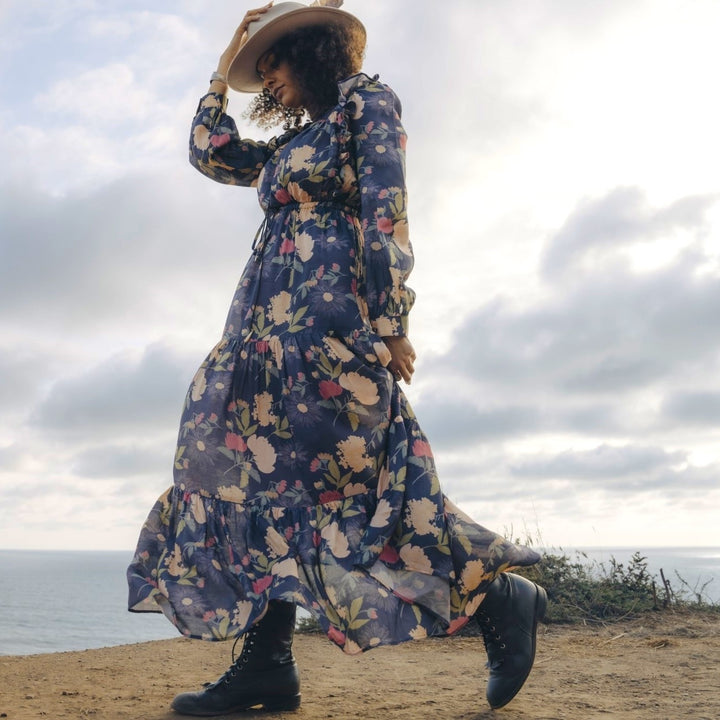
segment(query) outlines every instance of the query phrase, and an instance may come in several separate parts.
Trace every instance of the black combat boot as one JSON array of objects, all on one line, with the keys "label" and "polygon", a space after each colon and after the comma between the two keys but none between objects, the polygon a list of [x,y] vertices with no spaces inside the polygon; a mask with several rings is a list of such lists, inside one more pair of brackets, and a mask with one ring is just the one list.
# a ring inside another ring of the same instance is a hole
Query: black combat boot
[{"label": "black combat boot", "polygon": [[489,587],[487,594],[475,615],[482,632],[488,657],[489,678],[486,693],[487,700],[492,708],[500,708],[509,703],[521,689],[532,668],[535,656],[537,624],[544,617],[547,605],[547,596],[544,589],[523,577],[510,573],[501,573]]},{"label": "black combat boot", "polygon": [[197,716],[213,716],[243,711],[255,707],[262,707],[267,710],[294,710],[299,707],[301,698],[298,669],[292,653],[292,645],[295,623],[295,604],[283,601],[270,601],[265,616],[245,633],[241,655],[217,681],[208,685],[202,691],[183,693],[175,697],[172,703],[172,709],[181,714]]}]

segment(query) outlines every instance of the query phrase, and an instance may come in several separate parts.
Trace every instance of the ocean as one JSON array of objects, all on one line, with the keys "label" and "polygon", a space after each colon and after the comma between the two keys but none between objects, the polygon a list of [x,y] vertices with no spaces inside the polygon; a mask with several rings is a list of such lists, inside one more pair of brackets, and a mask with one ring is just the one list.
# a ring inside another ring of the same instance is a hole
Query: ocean
[{"label": "ocean", "polygon": [[[132,557],[131,552],[53,551],[32,551],[0,550],[0,655],[24,655],[104,647],[178,637],[178,633],[162,614],[139,614],[126,612],[125,570]],[[705,600],[720,604],[720,547],[696,548],[579,548],[589,559],[607,563],[611,557],[626,564],[636,550],[646,557],[650,573],[659,575],[661,567],[674,589],[681,587],[676,572],[692,587],[699,588],[708,581],[704,591]],[[573,557],[575,549],[563,548],[561,552]]]}]

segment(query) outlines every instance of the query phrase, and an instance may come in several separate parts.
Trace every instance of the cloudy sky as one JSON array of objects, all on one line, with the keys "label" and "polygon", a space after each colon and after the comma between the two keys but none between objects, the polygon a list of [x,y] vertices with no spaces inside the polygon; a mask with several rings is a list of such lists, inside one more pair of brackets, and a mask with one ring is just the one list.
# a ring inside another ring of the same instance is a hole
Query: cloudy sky
[{"label": "cloudy sky", "polygon": [[[408,149],[411,232],[417,257],[412,337],[421,359],[408,394],[433,444],[446,493],[488,527],[556,545],[718,545],[720,494],[720,102],[717,90],[719,3],[711,0],[349,0],[345,7],[363,19],[370,35],[365,69],[393,86],[403,100]],[[177,420],[188,381],[221,332],[226,310],[261,217],[253,191],[216,185],[193,170],[185,160],[188,125],[219,56],[250,2],[157,0],[1,0],[0,16],[0,547],[131,549],[152,502],[170,483]],[[233,93],[229,111],[239,119],[248,98]],[[264,134],[240,122],[249,137]]]}]

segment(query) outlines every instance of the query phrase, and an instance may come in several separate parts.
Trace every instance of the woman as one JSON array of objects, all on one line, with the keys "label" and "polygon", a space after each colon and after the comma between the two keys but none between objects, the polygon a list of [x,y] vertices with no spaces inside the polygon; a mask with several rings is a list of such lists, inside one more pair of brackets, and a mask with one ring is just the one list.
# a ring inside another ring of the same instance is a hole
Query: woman
[{"label": "woman", "polygon": [[[190,715],[216,715],[250,708],[293,709],[300,703],[298,674],[291,648],[297,603],[315,615],[332,641],[348,653],[457,630],[473,617],[480,622],[489,658],[488,702],[495,708],[505,704],[519,691],[533,664],[537,623],[545,611],[545,591],[506,569],[535,563],[539,556],[474,523],[442,496],[430,448],[397,382],[411,380],[415,354],[406,332],[415,294],[404,284],[413,264],[407,229],[404,165],[405,134],[400,122],[400,101],[386,85],[360,72],[366,32],[356,17],[335,8],[288,2],[249,11],[220,60],[192,125],[189,160],[203,174],[222,183],[257,187],[265,217],[233,300],[223,336],[197,373],[186,398],[176,454],[174,486],[159,499],[144,527],[129,575],[131,611],[163,611],[186,636],[213,640],[245,636],[242,654],[221,679],[201,691],[177,696],[173,709]],[[249,113],[262,123],[284,118],[289,131],[267,143],[240,139],[234,121],[224,113],[228,85],[242,92],[260,92]],[[303,110],[311,119],[300,127]]]}]

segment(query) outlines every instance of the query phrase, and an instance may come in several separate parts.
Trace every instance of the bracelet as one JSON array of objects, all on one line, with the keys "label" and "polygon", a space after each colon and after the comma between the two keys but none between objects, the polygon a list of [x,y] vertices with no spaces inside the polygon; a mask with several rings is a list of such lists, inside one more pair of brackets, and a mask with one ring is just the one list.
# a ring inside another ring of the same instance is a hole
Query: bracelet
[{"label": "bracelet", "polygon": [[213,72],[210,78],[210,83],[214,82],[215,81],[219,81],[225,84],[227,84],[227,78],[222,74],[216,71],[214,72]]}]

